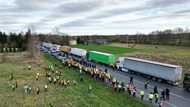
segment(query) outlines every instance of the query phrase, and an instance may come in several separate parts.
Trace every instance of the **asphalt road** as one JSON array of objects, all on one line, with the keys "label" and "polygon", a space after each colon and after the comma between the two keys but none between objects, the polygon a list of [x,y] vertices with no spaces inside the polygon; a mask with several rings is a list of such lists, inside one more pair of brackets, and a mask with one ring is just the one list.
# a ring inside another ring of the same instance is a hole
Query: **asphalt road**
[{"label": "asphalt road", "polygon": [[[164,107],[190,107],[190,93],[185,91],[184,91],[182,87],[173,86],[165,83],[155,82],[157,81],[151,81],[149,85],[148,84],[148,88],[146,91],[144,88],[144,82],[146,79],[141,76],[136,75],[127,73],[125,72],[120,72],[114,71],[110,68],[100,65],[98,65],[98,68],[102,69],[103,71],[106,67],[108,70],[117,80],[127,83],[129,82],[131,75],[134,79],[134,84],[137,89],[137,91],[144,90],[145,92],[145,102],[148,102],[148,98],[147,97],[148,93],[153,92],[154,85],[155,86],[159,87],[158,88],[158,90],[160,93],[163,89],[168,88],[170,89],[170,99],[169,101],[165,101],[164,103]],[[157,106],[158,104],[153,103],[153,105],[155,105]]]}]

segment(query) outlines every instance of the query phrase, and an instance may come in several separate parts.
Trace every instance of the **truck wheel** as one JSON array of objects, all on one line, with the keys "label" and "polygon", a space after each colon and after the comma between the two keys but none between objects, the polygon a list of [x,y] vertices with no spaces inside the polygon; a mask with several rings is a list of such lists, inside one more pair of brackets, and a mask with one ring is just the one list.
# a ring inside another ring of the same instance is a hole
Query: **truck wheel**
[{"label": "truck wheel", "polygon": [[179,82],[170,82],[168,83],[174,86],[180,85],[179,84]]}]

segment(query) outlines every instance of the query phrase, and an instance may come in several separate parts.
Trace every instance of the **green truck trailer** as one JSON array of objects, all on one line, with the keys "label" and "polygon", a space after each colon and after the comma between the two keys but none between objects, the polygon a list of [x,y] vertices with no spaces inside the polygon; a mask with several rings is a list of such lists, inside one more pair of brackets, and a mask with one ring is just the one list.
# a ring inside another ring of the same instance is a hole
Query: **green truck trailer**
[{"label": "green truck trailer", "polygon": [[115,55],[107,53],[105,53],[94,51],[89,51],[88,54],[88,60],[93,60],[91,61],[99,62],[104,64],[113,65],[115,64],[115,58],[116,60]]}]

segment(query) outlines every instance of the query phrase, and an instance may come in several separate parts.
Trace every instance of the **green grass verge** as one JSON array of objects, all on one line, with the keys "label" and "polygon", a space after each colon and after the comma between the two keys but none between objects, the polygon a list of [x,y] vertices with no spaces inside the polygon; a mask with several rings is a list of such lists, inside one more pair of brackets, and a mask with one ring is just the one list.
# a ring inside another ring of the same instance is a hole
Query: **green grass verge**
[{"label": "green grass verge", "polygon": [[[57,70],[61,71],[62,73],[62,78],[65,78],[71,80],[76,80],[77,84],[76,85],[72,85],[67,88],[64,88],[60,86],[51,84],[48,85],[48,92],[43,92],[43,87],[46,83],[47,82],[44,77],[40,77],[40,80],[38,81],[35,80],[35,76],[36,72],[43,72],[42,68],[36,68],[30,71],[26,70],[27,65],[19,65],[15,64],[7,63],[0,64],[0,102],[1,100],[0,106],[3,107],[38,107],[48,107],[48,103],[52,103],[54,107],[148,107],[148,105],[146,105],[135,99],[128,96],[124,93],[118,93],[114,92],[111,88],[107,86],[103,83],[98,81],[93,80],[92,78],[86,75],[84,77],[84,82],[80,82],[79,79],[79,73],[74,69],[70,69],[66,67],[63,67],[60,62],[46,54],[43,57],[46,64],[56,64],[58,65]],[[41,90],[40,95],[35,95],[33,91],[31,95],[26,95],[23,91],[23,87],[26,83],[31,85],[34,87],[39,86]],[[18,87],[13,93],[9,87],[9,83],[11,83],[14,81],[8,81],[8,78],[11,72],[13,72],[15,78],[18,82]],[[93,88],[92,93],[87,93],[88,85],[92,85]]]}]

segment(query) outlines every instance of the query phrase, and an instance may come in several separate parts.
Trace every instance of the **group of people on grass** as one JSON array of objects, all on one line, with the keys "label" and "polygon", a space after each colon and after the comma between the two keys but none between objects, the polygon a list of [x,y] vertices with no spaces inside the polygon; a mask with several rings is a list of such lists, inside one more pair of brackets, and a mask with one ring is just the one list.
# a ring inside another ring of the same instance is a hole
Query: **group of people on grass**
[{"label": "group of people on grass", "polygon": [[[48,91],[48,86],[52,84],[58,84],[56,85],[67,87],[71,85],[72,84],[76,84],[76,81],[74,80],[72,81],[68,79],[63,78],[62,73],[56,70],[55,69],[55,65],[52,65],[52,64],[47,67],[45,67],[45,72],[40,72],[42,73],[37,72],[35,75],[35,81],[38,82],[41,77],[45,77],[46,83],[43,87],[35,86],[37,85],[33,86],[30,84],[25,84],[23,87],[23,89],[24,93],[29,94],[31,94],[33,92],[37,94],[37,95],[40,94],[41,89],[42,91],[43,89],[45,93],[46,92]],[[11,87],[14,92],[15,90],[18,86],[17,80],[14,77],[13,73],[11,73],[9,78],[11,85],[10,83],[10,87]],[[28,66],[28,70],[30,70],[33,68],[30,66]]]}]

